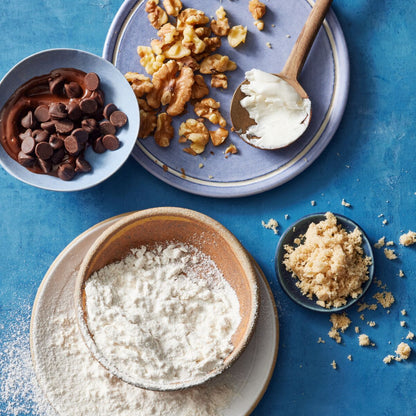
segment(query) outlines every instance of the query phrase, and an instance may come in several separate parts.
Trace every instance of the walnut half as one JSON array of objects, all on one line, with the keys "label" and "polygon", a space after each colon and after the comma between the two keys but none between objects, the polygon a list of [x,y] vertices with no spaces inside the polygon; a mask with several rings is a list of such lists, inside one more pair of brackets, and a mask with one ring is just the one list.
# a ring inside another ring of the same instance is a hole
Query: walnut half
[{"label": "walnut half", "polygon": [[152,26],[157,29],[160,29],[161,26],[168,22],[168,17],[166,13],[162,8],[158,6],[159,2],[159,0],[148,0],[145,7],[145,10],[148,14],[148,18]]},{"label": "walnut half", "polygon": [[[179,129],[179,135],[185,139],[191,141],[190,149],[197,154],[199,154],[203,152],[209,140],[209,133],[205,125],[200,121],[193,119],[189,119],[182,123]],[[193,153],[188,151],[188,153]]]},{"label": "walnut half", "polygon": [[160,113],[157,117],[157,121],[156,130],[154,134],[154,138],[156,143],[161,147],[168,147],[171,141],[174,136],[174,130],[172,124],[172,117],[165,113]]}]

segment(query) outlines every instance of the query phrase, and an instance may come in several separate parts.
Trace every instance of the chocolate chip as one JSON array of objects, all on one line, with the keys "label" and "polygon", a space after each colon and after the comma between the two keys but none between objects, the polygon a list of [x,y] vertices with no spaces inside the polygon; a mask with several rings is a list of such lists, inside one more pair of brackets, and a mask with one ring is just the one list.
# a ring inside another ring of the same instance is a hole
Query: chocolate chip
[{"label": "chocolate chip", "polygon": [[58,167],[57,174],[60,179],[67,181],[72,180],[75,175],[75,170],[73,166],[71,164],[67,163],[63,163]]},{"label": "chocolate chip", "polygon": [[26,137],[22,142],[21,147],[21,151],[26,154],[28,155],[33,153],[35,149],[36,143],[34,138],[32,137]]},{"label": "chocolate chip", "polygon": [[32,167],[34,164],[36,160],[35,158],[29,155],[28,155],[21,151],[21,152],[18,153],[17,159],[18,163],[25,167]]},{"label": "chocolate chip", "polygon": [[38,163],[41,169],[44,173],[49,173],[52,169],[52,163],[50,160],[46,160],[38,159]]},{"label": "chocolate chip", "polygon": [[63,160],[65,155],[65,151],[64,147],[58,148],[60,149],[55,150],[51,158],[50,159],[53,164],[59,164]]},{"label": "chocolate chip", "polygon": [[100,79],[98,75],[96,73],[92,72],[87,74],[86,74],[84,78],[84,82],[87,89],[91,91],[95,91],[99,86],[100,84]]},{"label": "chocolate chip", "polygon": [[93,150],[97,153],[103,153],[107,150],[106,149],[102,141],[102,136],[100,136],[94,141],[93,146]]},{"label": "chocolate chip", "polygon": [[81,124],[82,128],[90,134],[95,130],[97,129],[97,122],[95,119],[91,118],[87,118],[87,119],[82,120]]},{"label": "chocolate chip", "polygon": [[55,127],[57,132],[60,133],[68,133],[72,131],[74,127],[74,123],[72,120],[66,119],[62,119],[64,120],[57,120],[55,123]]},{"label": "chocolate chip", "polygon": [[71,155],[76,155],[81,151],[82,147],[77,138],[71,135],[67,136],[64,142],[64,145],[67,152]]},{"label": "chocolate chip", "polygon": [[44,105],[39,105],[34,111],[34,115],[37,120],[41,123],[46,122],[50,120],[50,116],[48,106]]},{"label": "chocolate chip", "polygon": [[127,122],[127,118],[126,114],[118,110],[116,111],[114,111],[110,116],[110,121],[114,126],[119,127],[123,127]]},{"label": "chocolate chip", "polygon": [[104,94],[101,90],[97,90],[93,92],[92,97],[93,98],[96,100],[100,108],[104,106]]},{"label": "chocolate chip", "polygon": [[40,159],[46,160],[50,158],[53,154],[53,150],[49,143],[45,142],[40,142],[42,143],[38,143],[35,148],[35,152],[36,156]]},{"label": "chocolate chip", "polygon": [[99,124],[99,128],[102,135],[112,134],[113,136],[116,132],[116,129],[114,125],[112,125],[109,121],[105,120]]},{"label": "chocolate chip", "polygon": [[76,166],[75,170],[78,172],[87,172],[91,171],[92,168],[89,162],[85,160],[85,158],[81,155],[77,157],[76,162]]},{"label": "chocolate chip", "polygon": [[32,111],[28,111],[28,112],[21,120],[21,124],[24,128],[29,129],[31,129],[35,127],[36,125]]},{"label": "chocolate chip", "polygon": [[81,144],[85,144],[88,140],[88,132],[85,130],[81,128],[79,128],[72,131],[71,135],[77,138],[78,142]]},{"label": "chocolate chip", "polygon": [[22,141],[26,138],[28,137],[32,137],[32,130],[30,129],[25,129],[27,130],[23,133],[21,133],[20,132],[19,137]]},{"label": "chocolate chip", "polygon": [[66,106],[62,103],[51,103],[49,106],[49,113],[51,118],[56,120],[63,119],[67,117],[67,111]]},{"label": "chocolate chip", "polygon": [[105,148],[113,151],[118,149],[120,145],[119,140],[116,136],[109,134],[107,135],[106,135],[102,138],[102,142]]},{"label": "chocolate chip", "polygon": [[67,84],[66,83],[64,87],[67,97],[72,98],[76,98],[80,97],[83,93],[81,86],[76,82],[71,82]]},{"label": "chocolate chip", "polygon": [[55,132],[55,122],[53,121],[48,121],[46,122],[40,124],[42,125],[40,125],[42,129],[48,131],[50,133],[51,133]]},{"label": "chocolate chip", "polygon": [[63,95],[63,90],[65,82],[65,78],[59,75],[58,76],[49,80],[49,89],[52,95]]},{"label": "chocolate chip", "polygon": [[50,135],[48,131],[46,130],[36,129],[38,130],[34,130],[32,134],[33,137],[37,143],[43,142],[48,140]]},{"label": "chocolate chip", "polygon": [[74,121],[80,119],[82,115],[82,112],[80,108],[78,103],[74,102],[70,102],[67,106],[68,118]]},{"label": "chocolate chip", "polygon": [[110,119],[109,118],[113,112],[118,110],[117,106],[111,102],[104,107],[103,114],[106,119]]},{"label": "chocolate chip", "polygon": [[51,135],[49,139],[49,143],[51,147],[55,150],[62,148],[64,145],[64,140],[59,137],[56,135]]},{"label": "chocolate chip", "polygon": [[96,112],[98,108],[98,106],[97,101],[91,98],[86,98],[82,100],[81,99],[80,106],[81,111],[87,114],[91,114]]}]

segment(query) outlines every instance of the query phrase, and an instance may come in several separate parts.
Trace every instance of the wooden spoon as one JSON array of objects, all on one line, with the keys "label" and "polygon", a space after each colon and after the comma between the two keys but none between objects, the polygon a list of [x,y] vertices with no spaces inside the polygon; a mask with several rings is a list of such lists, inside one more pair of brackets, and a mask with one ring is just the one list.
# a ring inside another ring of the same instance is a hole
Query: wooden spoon
[{"label": "wooden spoon", "polygon": [[[298,81],[298,77],[303,67],[312,45],[333,0],[316,0],[315,4],[312,9],[304,26],[288,58],[282,71],[278,74],[274,74],[289,83],[298,93],[302,99],[307,99],[308,95]],[[249,82],[245,79],[237,88],[232,98],[230,112],[232,124],[234,129],[249,145],[254,145],[243,136],[250,126],[255,124],[255,121],[249,117],[247,110],[241,106],[240,101],[246,96],[241,90],[241,85]],[[311,116],[310,115],[303,122],[309,124]]]}]

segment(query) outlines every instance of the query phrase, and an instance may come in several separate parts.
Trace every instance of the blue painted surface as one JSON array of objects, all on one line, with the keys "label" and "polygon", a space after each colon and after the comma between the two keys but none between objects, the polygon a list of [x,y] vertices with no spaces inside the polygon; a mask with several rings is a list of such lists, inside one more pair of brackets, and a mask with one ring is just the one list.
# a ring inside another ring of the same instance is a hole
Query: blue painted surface
[{"label": "blue painted surface", "polygon": [[[415,352],[408,361],[387,366],[381,361],[385,355],[392,353],[409,329],[416,332],[416,257],[415,248],[395,247],[400,259],[389,262],[380,250],[375,250],[376,274],[394,294],[396,301],[389,313],[380,307],[374,312],[365,311],[363,321],[355,308],[347,311],[350,317],[377,345],[373,348],[360,348],[352,326],[344,335],[340,346],[326,336],[330,326],[327,315],[304,310],[287,298],[277,283],[273,265],[274,253],[279,237],[261,227],[261,220],[277,218],[283,231],[296,219],[310,213],[331,210],[346,215],[361,225],[373,243],[382,236],[397,243],[401,232],[416,228],[416,173],[414,161],[414,128],[416,92],[416,46],[413,32],[416,4],[397,0],[373,2],[354,0],[338,0],[333,6],[348,42],[351,65],[351,85],[349,99],[342,123],[329,146],[311,167],[289,183],[260,195],[240,199],[220,200],[191,195],[168,186],[150,175],[131,158],[113,177],[95,188],[71,194],[52,193],[24,185],[0,170],[0,234],[0,323],[5,329],[0,331],[0,338],[6,333],[22,303],[32,302],[38,286],[51,262],[70,241],[87,228],[104,219],[128,211],[164,205],[175,205],[198,210],[220,221],[237,236],[262,267],[272,287],[279,310],[281,343],[276,369],[269,388],[253,415],[411,415],[416,413]],[[121,0],[53,0],[22,0],[0,3],[0,26],[2,30],[0,72],[2,77],[10,67],[26,56],[40,50],[55,47],[73,47],[100,54],[110,22],[121,4]],[[369,303],[379,289],[374,285],[364,299]],[[354,206],[350,209],[341,206],[342,197]],[[378,324],[372,329],[365,323],[372,319]],[[399,320],[407,320],[408,328],[400,327]],[[338,363],[338,370],[331,369],[332,359]],[[408,317],[400,316],[401,309],[408,310]],[[385,226],[378,214],[383,214],[388,222]],[[407,277],[398,277],[399,269],[403,269]],[[317,344],[318,336],[326,340],[325,344]],[[0,414],[4,414],[5,403],[0,403]],[[408,341],[413,348],[416,341]]]}]

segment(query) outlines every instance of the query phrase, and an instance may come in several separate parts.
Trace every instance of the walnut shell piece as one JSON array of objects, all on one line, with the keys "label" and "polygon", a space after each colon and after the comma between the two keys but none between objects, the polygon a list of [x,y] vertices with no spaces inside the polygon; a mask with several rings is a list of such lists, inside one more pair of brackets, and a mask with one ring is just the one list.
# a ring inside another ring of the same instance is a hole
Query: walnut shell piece
[{"label": "walnut shell piece", "polygon": [[209,140],[209,133],[205,125],[201,122],[197,120],[193,119],[189,119],[182,123],[179,129],[179,135],[185,139],[191,141],[190,147],[197,155],[203,152]]},{"label": "walnut shell piece", "polygon": [[161,147],[169,147],[170,143],[174,136],[174,129],[172,125],[172,117],[165,113],[160,113],[157,117],[157,121],[156,130],[154,134],[154,138],[156,143]]},{"label": "walnut shell piece", "polygon": [[168,16],[164,10],[160,7],[158,6],[159,2],[159,0],[148,0],[145,7],[145,11],[148,13],[148,17],[149,21],[154,28],[159,30],[161,26],[168,22]]},{"label": "walnut shell piece", "polygon": [[214,146],[218,146],[222,144],[225,141],[229,134],[228,130],[221,127],[214,131],[209,131],[210,137],[212,142]]}]

